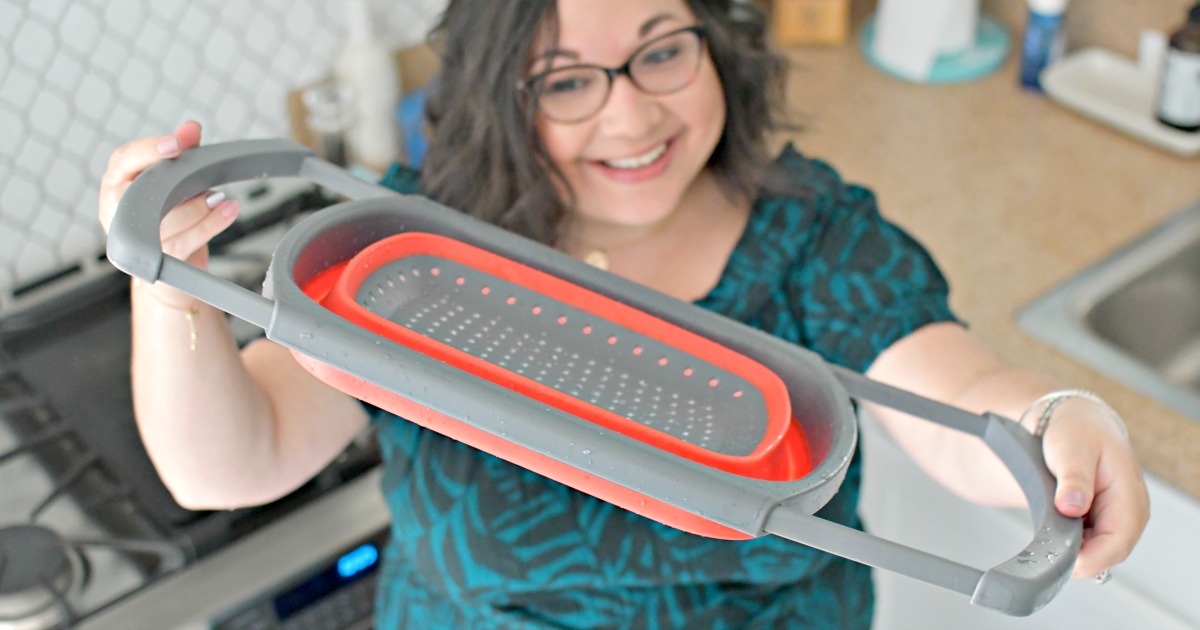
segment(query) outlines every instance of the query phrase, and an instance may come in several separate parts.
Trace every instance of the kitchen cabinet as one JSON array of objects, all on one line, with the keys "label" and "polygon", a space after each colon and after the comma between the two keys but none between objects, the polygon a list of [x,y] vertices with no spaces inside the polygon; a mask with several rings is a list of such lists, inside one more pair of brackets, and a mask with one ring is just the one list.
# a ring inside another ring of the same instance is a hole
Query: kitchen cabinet
[{"label": "kitchen cabinet", "polygon": [[[1200,608],[1195,571],[1200,564],[1200,547],[1194,538],[1200,529],[1200,503],[1154,477],[1148,477],[1152,516],[1145,535],[1129,559],[1114,569],[1111,581],[1103,586],[1088,580],[1071,580],[1048,606],[1028,617],[1012,617],[971,605],[967,598],[896,574],[875,571],[877,607],[874,630],[892,630],[935,627],[948,629],[1011,630],[1054,628],[1186,630],[1200,628]],[[864,454],[864,477],[861,509],[868,529],[877,535],[979,567],[990,566],[1018,552],[1028,540],[1031,531],[1025,511],[982,507],[960,499],[933,481],[911,461],[873,418],[865,417],[860,446]]]}]

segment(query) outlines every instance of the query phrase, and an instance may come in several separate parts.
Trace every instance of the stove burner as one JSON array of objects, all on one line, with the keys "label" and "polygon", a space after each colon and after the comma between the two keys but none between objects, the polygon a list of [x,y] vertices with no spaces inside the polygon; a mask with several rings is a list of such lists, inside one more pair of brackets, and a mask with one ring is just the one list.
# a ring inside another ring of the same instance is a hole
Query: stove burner
[{"label": "stove burner", "polygon": [[[93,275],[55,279],[20,297],[15,311],[0,303],[0,630],[63,629],[118,613],[143,589],[220,551],[265,526],[289,518],[296,509],[368,471],[380,462],[374,438],[366,434],[310,482],[271,504],[235,510],[194,511],[178,505],[158,477],[136,430],[129,378],[130,322],[128,279],[114,270]],[[276,242],[294,218],[331,202],[321,194],[281,206],[273,219],[249,224],[223,246],[214,243],[212,266],[225,265],[230,282],[251,281],[258,285]],[[261,335],[261,330],[235,330],[241,342]]]},{"label": "stove burner", "polygon": [[64,620],[66,608],[64,602],[65,592],[72,584],[75,572],[70,549],[53,530],[34,525],[16,525],[0,528],[0,630],[17,629],[38,630],[55,627]]}]

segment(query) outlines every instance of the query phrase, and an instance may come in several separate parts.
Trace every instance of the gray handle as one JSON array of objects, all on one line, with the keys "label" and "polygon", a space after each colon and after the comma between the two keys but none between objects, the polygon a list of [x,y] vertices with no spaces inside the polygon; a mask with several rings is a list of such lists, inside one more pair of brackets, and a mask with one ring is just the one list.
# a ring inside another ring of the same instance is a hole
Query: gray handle
[{"label": "gray handle", "polygon": [[161,221],[170,210],[185,200],[220,185],[238,181],[282,177],[302,177],[354,199],[395,195],[391,190],[353,177],[343,170],[314,156],[307,147],[288,140],[269,139],[228,142],[200,147],[186,151],[176,158],[158,163],[138,176],[123,195],[112,220],[107,243],[107,257],[114,266],[128,274],[149,282],[161,281],[253,324],[267,328],[274,303],[259,295],[163,253],[159,232]]},{"label": "gray handle", "polygon": [[772,512],[765,524],[765,531],[860,562],[912,577],[971,597],[972,603],[1013,615],[1028,615],[1049,603],[1069,578],[1082,542],[1082,520],[1061,515],[1054,507],[1055,480],[1045,465],[1040,442],[1015,422],[993,414],[980,416],[876,382],[845,368],[829,366],[853,398],[875,402],[981,438],[1014,475],[1028,501],[1035,530],[1032,540],[1017,555],[986,571],[858,531],[785,506]]}]

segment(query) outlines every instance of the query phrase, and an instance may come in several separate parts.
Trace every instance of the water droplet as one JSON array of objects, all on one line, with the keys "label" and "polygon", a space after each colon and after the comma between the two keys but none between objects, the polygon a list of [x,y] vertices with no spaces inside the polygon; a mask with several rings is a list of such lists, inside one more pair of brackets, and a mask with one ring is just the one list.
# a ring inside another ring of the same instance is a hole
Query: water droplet
[{"label": "water droplet", "polygon": [[582,452],[585,455],[590,455],[592,451],[590,450],[592,449],[583,449]]},{"label": "water droplet", "polygon": [[299,333],[299,338],[304,339],[311,339],[313,338],[313,334],[311,333]]}]

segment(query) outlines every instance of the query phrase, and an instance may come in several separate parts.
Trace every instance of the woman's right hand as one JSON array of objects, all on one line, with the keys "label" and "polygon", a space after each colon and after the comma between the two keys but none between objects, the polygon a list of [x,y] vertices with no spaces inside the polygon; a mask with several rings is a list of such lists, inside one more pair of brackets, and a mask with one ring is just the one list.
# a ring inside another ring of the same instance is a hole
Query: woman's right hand
[{"label": "woman's right hand", "polygon": [[[175,158],[185,150],[199,146],[202,129],[197,121],[186,121],[169,135],[148,137],[132,141],[116,149],[110,157],[107,169],[101,180],[99,195],[99,221],[107,234],[114,213],[123,194],[135,178],[149,167],[163,160]],[[207,243],[236,220],[239,208],[236,201],[225,199],[222,193],[209,193],[191,198],[170,211],[161,222],[160,233],[164,253],[200,267],[207,265]]]},{"label": "woman's right hand", "polygon": [[[228,509],[261,504],[278,499],[304,483],[335,458],[368,423],[366,411],[358,401],[318,380],[296,362],[288,349],[262,337],[240,348],[230,333],[225,313],[163,283],[147,284],[135,281],[131,297],[133,320],[131,362],[133,403],[139,433],[159,475],[180,505],[194,509]],[[189,120],[171,134],[134,140],[114,151],[100,185],[99,220],[107,233],[121,197],[139,174],[163,160],[172,159],[200,144],[201,125]],[[201,267],[207,264],[208,242],[235,220],[239,206],[229,199],[206,204],[212,193],[205,193],[182,202],[163,217],[160,233],[163,253]]]}]

